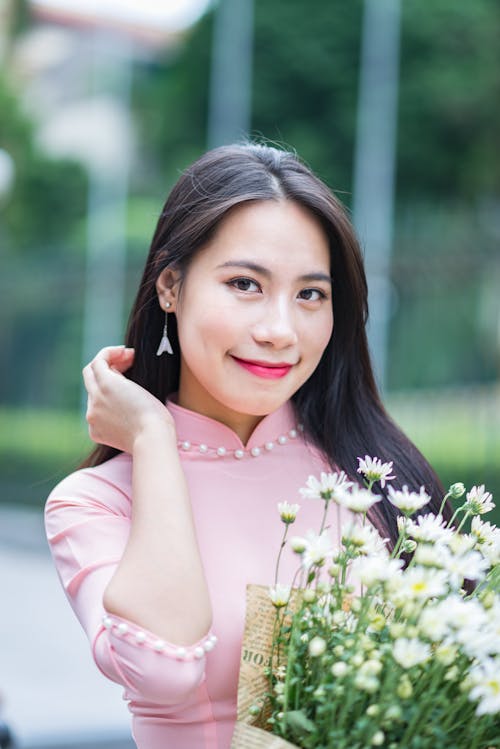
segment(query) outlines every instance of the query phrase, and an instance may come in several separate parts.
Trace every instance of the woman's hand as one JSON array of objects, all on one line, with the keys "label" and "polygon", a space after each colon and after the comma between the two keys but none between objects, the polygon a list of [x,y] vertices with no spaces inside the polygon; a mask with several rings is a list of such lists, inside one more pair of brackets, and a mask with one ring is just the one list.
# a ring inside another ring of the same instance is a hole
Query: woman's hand
[{"label": "woman's hand", "polygon": [[83,377],[88,396],[88,403],[86,417],[89,427],[89,435],[93,441],[113,447],[131,454],[136,440],[149,430],[163,431],[170,436],[175,436],[175,426],[172,418],[164,404],[141,386],[123,376],[124,372],[131,367],[134,356],[134,349],[118,346],[102,348],[94,359],[83,369]]}]

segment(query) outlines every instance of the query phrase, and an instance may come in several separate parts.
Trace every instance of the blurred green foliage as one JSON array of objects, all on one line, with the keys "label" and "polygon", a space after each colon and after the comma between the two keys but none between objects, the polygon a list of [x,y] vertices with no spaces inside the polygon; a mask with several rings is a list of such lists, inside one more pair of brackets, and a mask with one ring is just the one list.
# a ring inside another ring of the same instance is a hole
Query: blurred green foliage
[{"label": "blurred green foliage", "polygon": [[[35,138],[35,125],[24,112],[13,85],[8,82],[4,71],[0,70],[0,147],[6,150],[14,160],[16,172],[12,192],[0,206],[0,223],[3,255],[23,256],[24,262],[32,263],[42,252],[55,258],[69,246],[75,248],[71,235],[85,215],[87,178],[82,167],[70,160],[55,160],[46,156],[37,148]],[[80,253],[84,247],[80,244]]]},{"label": "blurred green foliage", "polygon": [[[495,0],[477,0],[473,3],[457,3],[453,0],[434,0],[431,8],[420,0],[402,0],[401,61],[398,148],[398,202],[404,204],[408,199],[475,202],[480,195],[500,192],[500,163],[491,159],[499,144],[500,100],[500,4]],[[255,0],[252,133],[290,145],[334,188],[342,192],[349,203],[355,130],[363,0],[316,0],[313,8],[303,0]],[[212,14],[208,14],[196,25],[187,41],[173,57],[171,51],[162,62],[136,69],[135,107],[142,126],[143,140],[160,179],[169,184],[176,178],[176,172],[204,150],[207,117]]]},{"label": "blurred green foliage", "polygon": [[[500,3],[496,0],[477,0],[473,3],[437,0],[430,5],[419,0],[403,0],[394,248],[391,278],[393,289],[389,360],[389,391],[497,381],[500,359],[498,335],[500,272],[500,162],[495,156],[500,146]],[[81,398],[80,359],[84,288],[87,179],[81,167],[71,162],[50,160],[36,146],[36,124],[26,113],[16,87],[4,68],[0,72],[0,146],[10,152],[16,162],[16,179],[11,196],[0,206],[0,239],[6,271],[0,275],[0,349],[0,403],[8,406],[0,469],[11,478],[18,469],[35,484],[31,497],[42,495],[36,483],[69,471],[80,455],[78,421],[69,416],[63,427],[43,413],[35,424],[20,405],[74,412]],[[363,0],[316,0],[313,5],[302,0],[255,0],[252,135],[280,142],[294,148],[334,189],[350,205]],[[213,19],[211,11],[194,27],[180,44],[156,59],[134,64],[132,110],[141,148],[133,170],[128,209],[127,304],[132,300],[161,204],[180,171],[205,149]],[[436,465],[444,480],[493,481],[498,490],[499,438],[488,433],[488,444],[476,437],[459,448],[457,425],[437,428],[438,439],[418,429],[419,404],[404,424]],[[29,24],[26,1],[21,0],[15,22],[17,31]],[[38,433],[42,444],[32,443]]]}]

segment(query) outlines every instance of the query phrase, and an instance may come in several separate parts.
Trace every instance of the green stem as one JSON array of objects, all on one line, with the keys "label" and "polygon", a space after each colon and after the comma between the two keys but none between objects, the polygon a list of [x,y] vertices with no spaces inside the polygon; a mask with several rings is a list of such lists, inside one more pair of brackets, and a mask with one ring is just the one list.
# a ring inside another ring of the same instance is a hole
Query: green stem
[{"label": "green stem", "polygon": [[446,493],[443,499],[439,509],[438,515],[442,515],[446,502],[451,496],[450,492]]},{"label": "green stem", "polygon": [[463,526],[472,513],[469,511],[467,511],[464,516],[458,527],[456,531],[457,535],[461,530]]},{"label": "green stem", "polygon": [[403,543],[406,539],[406,527],[405,527],[398,537],[396,544],[390,556],[391,559],[395,558],[399,555],[401,547]]},{"label": "green stem", "polygon": [[324,511],[323,515],[319,532],[319,535],[321,535],[325,527],[325,526],[330,499],[328,499],[328,498],[324,500]]},{"label": "green stem", "polygon": [[427,688],[422,691],[422,696],[424,691],[432,697],[426,701],[425,698],[421,700],[416,700],[417,694],[416,692],[414,696],[414,700],[420,703],[420,709],[415,712],[404,733],[399,745],[401,748],[405,747],[412,737],[414,731],[418,723],[425,723],[428,714],[434,707],[432,696],[438,683],[442,680],[442,667],[440,666],[434,668],[434,674]]},{"label": "green stem", "polygon": [[289,524],[287,522],[285,525],[285,531],[282,540],[279,552],[277,558],[275,573],[274,584],[276,585],[278,581],[279,568],[282,552],[286,542],[287,533],[288,533]]},{"label": "green stem", "polygon": [[454,513],[451,519],[447,525],[448,528],[452,528],[455,520],[459,513],[463,511],[463,506],[462,506],[458,508],[457,508]]}]

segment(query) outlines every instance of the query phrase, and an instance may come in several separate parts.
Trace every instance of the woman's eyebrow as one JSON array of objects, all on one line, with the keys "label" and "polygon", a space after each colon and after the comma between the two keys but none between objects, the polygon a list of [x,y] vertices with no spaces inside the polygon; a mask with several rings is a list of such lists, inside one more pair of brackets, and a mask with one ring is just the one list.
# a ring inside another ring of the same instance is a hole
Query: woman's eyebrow
[{"label": "woman's eyebrow", "polygon": [[[216,267],[217,269],[231,267],[243,268],[260,274],[269,279],[272,275],[270,270],[252,261],[242,260],[229,260]],[[332,278],[328,274],[321,272],[312,272],[300,276],[298,280],[305,282],[322,281],[332,284]]]}]

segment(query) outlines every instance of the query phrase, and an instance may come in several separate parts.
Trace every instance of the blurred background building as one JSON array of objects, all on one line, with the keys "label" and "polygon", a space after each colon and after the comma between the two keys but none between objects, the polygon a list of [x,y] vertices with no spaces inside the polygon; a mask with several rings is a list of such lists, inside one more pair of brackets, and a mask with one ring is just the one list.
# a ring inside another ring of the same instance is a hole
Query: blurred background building
[{"label": "blurred background building", "polygon": [[[21,608],[26,623],[44,607],[44,597],[31,596],[29,570],[47,564],[39,516],[46,495],[59,478],[71,471],[89,449],[82,413],[81,365],[103,344],[122,342],[128,312],[162,202],[181,170],[210,146],[249,135],[293,147],[329,184],[352,212],[365,251],[371,291],[371,345],[389,410],[434,464],[444,482],[485,483],[500,498],[500,160],[500,4],[495,0],[421,2],[417,0],[316,0],[313,13],[307,0],[181,0],[159,3],[134,0],[96,3],[56,0],[0,0],[0,552],[6,555],[1,586],[14,597],[27,576]],[[22,707],[22,683],[36,677],[36,670],[11,658],[5,671],[0,657],[0,689],[23,746],[41,746],[58,727],[67,744],[71,724],[78,739],[84,734],[69,706],[70,722]],[[123,711],[106,721],[98,711],[88,730],[112,737],[126,730],[128,719]],[[77,663],[67,674],[68,686],[60,700],[81,702],[69,685]],[[94,692],[109,717],[108,697]],[[4,640],[12,635],[2,612]],[[49,593],[50,604],[59,612],[56,594]],[[51,585],[48,565],[41,585]],[[75,627],[75,654],[82,645]],[[8,564],[22,572],[9,575]]]}]

